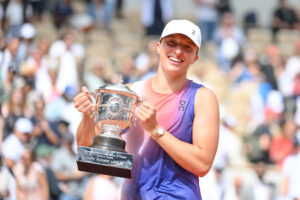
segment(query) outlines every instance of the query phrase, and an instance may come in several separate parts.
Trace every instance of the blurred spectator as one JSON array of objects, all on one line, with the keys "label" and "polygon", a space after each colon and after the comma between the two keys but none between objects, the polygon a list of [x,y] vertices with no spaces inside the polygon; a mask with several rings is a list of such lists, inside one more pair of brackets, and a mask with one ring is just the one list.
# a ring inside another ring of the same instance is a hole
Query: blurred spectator
[{"label": "blurred spectator", "polygon": [[245,81],[248,81],[258,83],[262,82],[262,75],[260,69],[260,65],[258,61],[258,57],[257,52],[253,49],[246,49],[244,52],[243,60],[239,61],[234,64],[233,64],[232,68],[229,73],[231,80],[232,83],[237,85]]},{"label": "blurred spectator", "polygon": [[[58,59],[58,69],[57,80],[56,84],[57,88],[62,93],[66,87],[71,87],[77,91],[80,84],[81,84],[79,80],[82,80],[79,77],[78,71],[82,65],[83,60],[85,57],[85,50],[84,46],[76,41],[76,32],[74,29],[70,28],[63,34],[62,38],[54,42],[50,47],[49,51],[49,55],[51,58]],[[68,74],[69,79],[65,79],[66,74]],[[80,74],[81,77],[84,74]]]},{"label": "blurred spectator", "polygon": [[30,82],[33,89],[35,88],[35,81],[37,73],[42,67],[42,62],[43,58],[42,51],[39,50],[41,49],[35,48],[30,56],[29,56],[25,62],[24,61],[20,67],[20,75],[29,82]]},{"label": "blurred spectator", "polygon": [[279,88],[283,95],[287,97],[291,97],[293,94],[293,82],[298,73],[300,73],[300,42],[299,40],[295,46],[296,47],[296,51],[295,55],[288,58],[286,62],[285,68],[283,72],[279,78]]},{"label": "blurred spectator", "polygon": [[2,1],[0,3],[0,23],[1,31],[4,31],[5,29],[5,20],[4,13],[5,3],[6,2]]},{"label": "blurred spectator", "polygon": [[172,0],[143,0],[142,16],[142,23],[144,26],[146,30],[145,32],[147,36],[152,35],[160,35],[165,25],[165,23],[172,19],[173,15],[173,7]]},{"label": "blurred spectator", "polygon": [[221,22],[219,26],[217,28],[215,32],[213,37],[218,49],[217,50],[217,59],[223,71],[228,72],[231,68],[233,59],[240,53],[240,49],[244,43],[245,39],[244,32],[238,27],[234,24],[234,18],[233,13],[229,12],[225,12],[221,17]]},{"label": "blurred spectator", "polygon": [[283,60],[282,60],[278,46],[274,45],[269,45],[267,47],[264,55],[262,55],[262,59],[260,61],[261,67],[260,69],[262,73],[263,73],[265,77],[265,81],[269,83],[272,87],[272,89],[277,90],[278,90],[278,85],[277,81],[279,76],[283,70],[284,66]]},{"label": "blurred spectator", "polygon": [[202,44],[204,44],[208,41],[212,40],[213,34],[217,26],[218,22],[218,14],[217,5],[219,4],[219,0],[194,0],[196,4],[197,8],[196,11],[196,18],[199,26],[201,30],[201,39]]},{"label": "blurred spectator", "polygon": [[21,26],[20,35],[21,40],[20,45],[18,49],[17,56],[17,60],[20,64],[21,63],[27,59],[33,52],[35,48],[35,42],[34,40],[36,32],[35,28],[32,24],[28,23],[26,23]]},{"label": "blurred spectator", "polygon": [[[45,114],[47,119],[51,121],[56,122],[62,119],[64,119],[64,115],[65,115],[72,102],[72,98],[73,98],[75,94],[75,90],[69,87],[67,87],[61,96],[58,97],[50,103],[50,101],[46,106]],[[75,117],[74,115],[73,117]]]},{"label": "blurred spectator", "polygon": [[40,145],[45,144],[54,146],[58,146],[59,144],[59,140],[60,136],[58,132],[57,127],[55,123],[48,120],[45,115],[45,104],[44,99],[40,98],[35,101],[35,114],[32,118],[31,120],[32,120],[34,124],[34,128],[32,134],[33,135],[35,140],[36,140],[36,148]]},{"label": "blurred spectator", "polygon": [[246,34],[248,30],[248,29],[255,28],[259,27],[258,26],[258,19],[257,19],[258,17],[256,11],[250,11],[246,13],[245,14],[243,20],[243,29]]},{"label": "blurred spectator", "polygon": [[280,168],[281,168],[284,161],[288,155],[292,152],[293,148],[293,139],[296,134],[297,129],[297,125],[293,119],[283,119],[280,125],[281,130],[280,131],[279,135],[276,135],[273,139],[271,144],[270,153],[270,157],[273,162]]},{"label": "blurred spectator", "polygon": [[252,197],[247,199],[260,200],[273,200],[275,197],[275,189],[274,185],[267,180],[266,179],[267,165],[263,162],[258,162],[254,164],[254,169],[255,173],[254,182],[251,184],[249,189],[251,192]]},{"label": "blurred spectator", "polygon": [[134,59],[130,56],[126,56],[125,58],[121,59],[121,62],[119,67],[120,71],[120,75],[121,73],[123,77],[123,83],[126,84],[134,82],[136,80],[135,73]]},{"label": "blurred spectator", "polygon": [[62,138],[66,137],[64,136],[70,133],[69,128],[70,123],[63,119],[61,119],[56,122],[58,131]]},{"label": "blurred spectator", "polygon": [[274,122],[271,116],[266,114],[264,122],[257,127],[253,134],[246,138],[245,142],[245,146],[247,155],[250,162],[255,163],[261,162],[269,164],[272,164],[269,154],[270,149],[272,140],[272,135],[271,128],[272,130],[272,125]]},{"label": "blurred spectator", "polygon": [[225,13],[228,12],[233,12],[231,4],[231,0],[219,0],[219,4],[217,6],[220,17],[221,16]]},{"label": "blurred spectator", "polygon": [[206,200],[238,200],[234,186],[234,185],[231,179],[225,176],[226,163],[220,162],[214,162],[214,163],[211,169],[207,175],[201,178],[200,179],[200,187],[202,198]]},{"label": "blurred spectator", "polygon": [[[2,147],[3,139],[3,132],[4,124],[4,120],[1,114],[0,117],[0,147]],[[0,150],[0,156],[1,154],[1,148]],[[2,160],[2,157],[1,158]]]},{"label": "blurred spectator", "polygon": [[62,146],[55,150],[52,157],[51,163],[51,167],[53,170],[57,179],[58,179],[61,187],[64,193],[62,195],[61,200],[77,200],[81,199],[85,186],[85,178],[88,175],[84,172],[78,171],[77,168],[75,153],[72,146],[74,141],[74,136],[70,133],[65,135],[62,142]]},{"label": "blurred spectator", "polygon": [[116,183],[114,182],[113,177],[99,174],[94,176],[90,178],[87,184],[85,191],[83,195],[83,200],[118,200],[120,195],[120,192],[118,187]]},{"label": "blurred spectator", "polygon": [[135,60],[135,65],[137,73],[137,77],[142,80],[150,76],[153,76],[156,72],[156,70],[158,66],[159,57],[157,53],[156,44],[157,40],[154,39],[154,38],[147,41],[147,43],[146,50],[144,51],[139,54],[138,55]]},{"label": "blurred spectator", "polygon": [[72,28],[69,28],[62,34],[61,38],[58,39],[51,44],[49,51],[49,56],[52,58],[59,58],[66,52],[71,52],[76,59],[77,64],[78,63],[82,62],[81,61],[85,56],[85,50],[84,45],[76,41],[76,34],[77,34],[76,30]]},{"label": "blurred spectator", "polygon": [[16,122],[18,118],[23,117],[26,115],[27,109],[26,97],[22,89],[17,87],[13,89],[8,101],[7,102],[3,107],[2,114],[3,117],[4,115],[4,120],[3,139],[4,139],[10,134],[12,133]]},{"label": "blurred spectator", "polygon": [[1,179],[0,186],[0,199],[2,199],[6,198],[10,196],[10,173],[6,167],[5,166],[3,162],[3,159],[1,154],[0,156],[0,181]]},{"label": "blurred spectator", "polygon": [[8,168],[11,169],[15,166],[15,164],[19,162],[22,156],[25,149],[25,144],[28,144],[30,140],[31,135],[33,128],[33,126],[30,120],[26,118],[19,118],[16,122],[15,124],[14,133],[9,135],[3,142],[2,149],[2,154],[5,160],[5,163]]},{"label": "blurred spectator", "polygon": [[[79,85],[79,81],[78,72],[76,64],[76,59],[74,55],[72,54],[71,49],[72,44],[74,39],[72,35],[69,34],[64,37],[65,50],[60,56],[59,68],[57,78],[57,88],[62,92],[64,91],[66,87],[71,87],[76,90],[78,90]],[[68,75],[68,79],[65,78],[66,75]]]},{"label": "blurred spectator", "polygon": [[124,17],[123,11],[124,7],[124,0],[117,0],[116,5],[116,17],[120,19]]},{"label": "blurred spectator", "polygon": [[89,91],[93,91],[97,89],[105,84],[105,79],[104,75],[105,65],[104,61],[100,58],[97,58],[93,60],[91,66],[92,64],[92,69],[87,69],[85,72],[84,76],[84,80]]},{"label": "blurred spectator", "polygon": [[[38,51],[41,56],[39,62],[39,66],[36,72],[35,77],[34,83],[37,94],[42,95],[45,100],[46,104],[50,102],[56,98],[61,95],[61,94],[56,85],[58,69],[58,58],[51,58],[48,53],[50,45],[49,41],[46,41],[48,40],[42,38],[42,39],[37,42],[37,46],[36,51]],[[31,58],[31,62],[33,61]]]},{"label": "blurred spectator", "polygon": [[51,160],[52,158],[52,154],[55,149],[55,147],[45,144],[43,144],[38,147],[35,150],[38,162],[42,165],[46,172],[48,185],[49,185],[49,200],[59,200],[62,193],[62,191],[60,187],[57,179],[53,171],[50,167]]},{"label": "blurred spectator", "polygon": [[55,6],[53,16],[53,20],[54,24],[58,31],[59,30],[60,30],[62,26],[66,25],[67,22],[70,16],[74,13],[72,5],[72,0],[60,0],[55,2],[57,3]]},{"label": "blurred spectator", "polygon": [[300,165],[300,143],[298,138],[297,137],[293,137],[293,149],[291,153],[285,160],[283,164],[282,170],[283,180],[280,186],[280,192],[281,196],[287,197],[287,199],[299,199],[300,197],[299,184],[300,186],[300,175],[299,171]]},{"label": "blurred spectator", "polygon": [[7,37],[8,39],[16,37],[20,37],[20,31],[21,27],[24,22],[27,22],[27,18],[28,19],[32,16],[33,12],[32,8],[30,5],[26,4],[26,1],[20,0],[10,0],[6,9],[6,16],[8,23],[8,30]]},{"label": "blurred spectator", "polygon": [[220,119],[221,119],[219,137],[219,143],[217,151],[215,158],[215,162],[217,163],[224,162],[225,165],[236,167],[240,166],[244,166],[245,162],[245,155],[243,154],[243,150],[241,138],[237,135],[237,133],[235,129],[237,126],[238,121],[237,121],[236,117],[228,113],[225,111],[220,112],[222,113]]},{"label": "blurred spectator", "polygon": [[102,28],[102,27],[106,28],[109,28],[110,25],[114,15],[116,7],[116,0],[91,0],[88,5],[88,13],[94,20],[94,26]]},{"label": "blurred spectator", "polygon": [[39,200],[48,200],[49,198],[49,186],[47,181],[47,177],[45,171],[40,163],[39,163],[35,160],[36,156],[34,151],[28,148],[23,151],[21,161],[14,167],[13,171],[16,178],[17,186],[17,196],[18,200],[34,199]]},{"label": "blurred spectator", "polygon": [[19,69],[18,62],[17,64],[16,58],[16,54],[19,47],[20,42],[18,38],[13,38],[9,40],[7,40],[7,45],[3,52],[2,50],[0,53],[0,63],[1,73],[0,80],[4,83],[5,91],[7,92],[10,90],[14,76],[18,73]]},{"label": "blurred spectator", "polygon": [[33,9],[33,15],[34,19],[38,21],[42,21],[44,11],[45,7],[46,0],[33,0],[33,1],[31,0],[30,3]]},{"label": "blurred spectator", "polygon": [[300,22],[297,15],[295,10],[292,7],[288,6],[286,0],[278,0],[279,3],[278,6],[275,11],[273,17],[272,25],[272,29],[274,36],[279,30],[284,29],[296,29],[300,30]]}]

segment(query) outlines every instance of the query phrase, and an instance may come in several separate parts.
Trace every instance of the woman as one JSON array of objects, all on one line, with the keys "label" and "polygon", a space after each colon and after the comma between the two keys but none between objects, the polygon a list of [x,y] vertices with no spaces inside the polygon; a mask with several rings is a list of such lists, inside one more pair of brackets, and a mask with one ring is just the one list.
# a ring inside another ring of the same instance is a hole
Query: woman
[{"label": "woman", "polygon": [[29,149],[26,149],[23,154],[21,161],[14,167],[13,171],[16,178],[17,188],[17,196],[18,200],[25,200],[29,199],[42,200],[48,200],[49,198],[49,190],[46,173],[42,166],[37,162],[35,160],[35,155],[34,151],[30,151]]},{"label": "woman", "polygon": [[[134,154],[134,159],[132,179],[124,180],[122,191],[122,199],[186,199],[190,200],[201,199],[198,177],[206,175],[212,165],[218,144],[219,130],[219,111],[216,97],[210,89],[186,79],[188,68],[198,59],[198,51],[200,47],[201,39],[200,29],[190,21],[184,20],[172,20],[165,27],[160,40],[155,46],[160,57],[157,73],[155,77],[128,85],[145,101],[136,112],[137,126],[131,126],[129,132],[124,135],[128,152]],[[83,88],[81,93],[74,98],[75,107],[84,114],[83,118],[77,130],[77,145],[86,146],[90,145],[95,134],[94,121],[90,118],[93,105],[87,94],[87,89]]]}]

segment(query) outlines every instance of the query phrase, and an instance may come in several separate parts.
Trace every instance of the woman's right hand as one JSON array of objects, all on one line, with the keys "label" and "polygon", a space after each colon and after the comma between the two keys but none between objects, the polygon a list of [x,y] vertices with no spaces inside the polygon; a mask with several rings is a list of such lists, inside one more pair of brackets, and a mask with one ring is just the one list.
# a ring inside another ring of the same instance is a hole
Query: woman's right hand
[{"label": "woman's right hand", "polygon": [[84,86],[83,85],[81,92],[74,97],[73,100],[74,105],[77,110],[85,115],[85,116],[90,117],[92,116],[92,110],[94,109],[94,105],[89,94],[89,93],[88,89]]}]

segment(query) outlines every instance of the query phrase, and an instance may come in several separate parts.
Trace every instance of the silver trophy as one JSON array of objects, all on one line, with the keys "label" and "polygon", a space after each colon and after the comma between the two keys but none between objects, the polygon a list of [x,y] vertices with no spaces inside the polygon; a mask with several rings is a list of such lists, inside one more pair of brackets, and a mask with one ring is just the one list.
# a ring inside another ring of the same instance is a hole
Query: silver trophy
[{"label": "silver trophy", "polygon": [[93,92],[88,92],[94,101],[94,108],[92,111],[92,116],[94,119],[95,129],[97,134],[93,139],[93,144],[89,147],[79,146],[77,156],[77,162],[78,170],[83,171],[121,177],[127,178],[131,178],[131,173],[133,161],[133,155],[126,152],[125,149],[126,143],[120,136],[121,133],[125,133],[134,121],[134,112],[137,105],[141,103],[141,101],[135,92],[125,85],[124,86],[122,76],[120,76],[119,82],[116,84],[102,86]]}]

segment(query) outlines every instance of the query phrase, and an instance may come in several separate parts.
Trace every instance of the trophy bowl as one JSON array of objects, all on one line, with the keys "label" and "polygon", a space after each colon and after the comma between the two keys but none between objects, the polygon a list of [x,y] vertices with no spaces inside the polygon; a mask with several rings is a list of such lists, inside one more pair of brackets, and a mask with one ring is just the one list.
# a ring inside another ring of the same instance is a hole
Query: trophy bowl
[{"label": "trophy bowl", "polygon": [[91,117],[94,118],[95,130],[97,135],[94,136],[92,145],[88,147],[80,146],[78,148],[77,159],[76,157],[78,170],[83,171],[121,177],[127,178],[131,178],[131,173],[133,161],[133,155],[126,152],[125,149],[126,143],[120,136],[121,133],[125,133],[132,124],[134,120],[134,112],[137,105],[141,102],[137,94],[128,87],[122,83],[122,76],[117,84],[105,85],[92,92],[88,92],[94,102],[94,108]]}]

